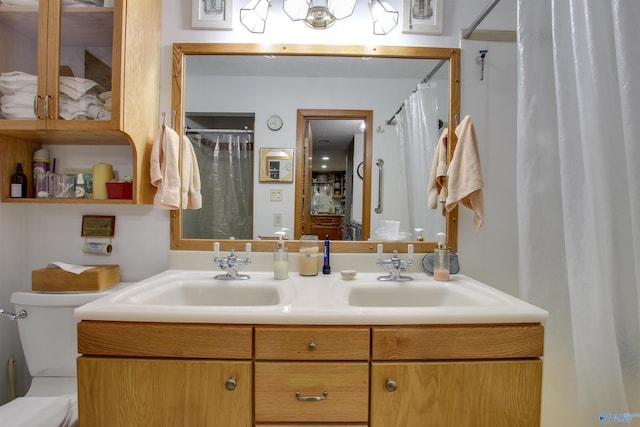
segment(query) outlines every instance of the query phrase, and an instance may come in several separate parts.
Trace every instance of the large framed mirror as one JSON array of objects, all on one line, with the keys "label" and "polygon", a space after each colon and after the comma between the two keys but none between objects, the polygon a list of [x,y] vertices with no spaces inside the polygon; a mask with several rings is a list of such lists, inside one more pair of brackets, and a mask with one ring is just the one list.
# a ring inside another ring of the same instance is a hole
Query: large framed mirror
[{"label": "large framed mirror", "polygon": [[[201,173],[203,205],[199,212],[182,209],[171,212],[171,249],[176,250],[211,250],[213,241],[219,241],[222,250],[243,248],[246,242],[252,242],[253,251],[273,251],[275,231],[287,227],[290,251],[298,250],[297,239],[303,234],[329,235],[333,252],[375,252],[377,244],[383,242],[386,251],[406,252],[408,242],[414,244],[415,252],[431,252],[436,245],[435,233],[446,231],[449,248],[457,248],[457,211],[443,212],[440,205],[435,211],[418,202],[426,194],[433,154],[421,155],[413,167],[415,175],[408,176],[404,162],[413,157],[400,140],[406,131],[396,125],[407,102],[422,87],[430,87],[429,99],[436,109],[428,121],[434,130],[427,153],[432,153],[442,131],[448,127],[447,160],[451,159],[456,142],[454,130],[459,114],[460,90],[459,49],[426,47],[187,43],[177,43],[173,49],[172,109],[175,115],[174,128],[196,146],[204,141],[207,151],[218,155],[231,146],[243,159],[224,160],[228,164],[242,162],[247,166],[233,171],[217,170],[216,174]],[[377,231],[384,220],[400,220],[402,239],[384,239]],[[236,180],[240,169],[248,175],[241,185],[211,191],[207,185],[223,176]],[[269,154],[293,150],[293,162],[271,161],[272,171],[261,159],[261,148]],[[311,218],[316,215],[324,220],[340,222],[330,235],[325,224],[311,231]],[[211,215],[208,200],[226,220],[212,225],[205,215]],[[333,157],[334,163],[322,171],[319,159]],[[293,167],[294,173],[290,182],[279,178],[291,175],[279,168]],[[416,220],[406,214],[412,209],[427,218]],[[260,173],[271,174],[275,179],[259,180]],[[332,155],[320,155],[335,144]],[[223,198],[230,195],[235,199],[230,202]]]}]

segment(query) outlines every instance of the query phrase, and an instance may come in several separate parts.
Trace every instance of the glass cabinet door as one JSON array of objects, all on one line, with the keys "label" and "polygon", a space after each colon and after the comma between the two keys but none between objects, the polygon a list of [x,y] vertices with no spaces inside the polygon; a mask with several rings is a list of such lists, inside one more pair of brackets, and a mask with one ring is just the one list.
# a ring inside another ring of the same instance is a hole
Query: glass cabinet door
[{"label": "glass cabinet door", "polygon": [[38,0],[1,0],[0,5],[0,122],[8,120],[36,120],[38,113],[36,109],[38,95],[42,96],[45,92],[44,88],[45,82],[38,79],[39,66],[46,66],[46,61],[40,62],[38,54],[38,43],[42,21]]},{"label": "glass cabinet door", "polygon": [[114,24],[114,14],[113,1],[97,0],[62,0],[59,22],[59,42],[57,100],[57,120],[111,120],[111,108]]},{"label": "glass cabinet door", "polygon": [[[111,98],[114,39],[114,0],[0,0],[0,128],[22,129],[28,126],[16,122],[1,124],[6,120],[31,121],[33,129],[58,128],[56,121],[111,121]],[[118,9],[121,13],[121,4],[118,0]]]}]

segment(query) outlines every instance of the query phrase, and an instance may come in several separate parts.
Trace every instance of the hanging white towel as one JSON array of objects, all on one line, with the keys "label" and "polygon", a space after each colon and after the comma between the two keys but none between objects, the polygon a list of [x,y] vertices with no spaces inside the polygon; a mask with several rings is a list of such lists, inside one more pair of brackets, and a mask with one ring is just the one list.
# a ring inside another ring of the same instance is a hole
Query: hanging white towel
[{"label": "hanging white towel", "polygon": [[432,163],[431,172],[429,177],[428,192],[428,205],[430,209],[435,210],[438,206],[438,202],[445,203],[447,196],[446,176],[447,174],[447,148],[448,128],[445,128],[442,133],[438,141]]},{"label": "hanging white towel", "polygon": [[202,206],[201,185],[199,169],[195,152],[192,143],[186,135],[183,138],[182,163],[182,168],[181,172],[182,176],[182,205],[183,209],[200,209]]},{"label": "hanging white towel", "polygon": [[172,129],[163,125],[152,146],[150,161],[150,172],[151,184],[157,188],[153,203],[154,207],[165,209],[178,209],[180,202],[180,183],[179,160],[179,135]]},{"label": "hanging white towel", "polygon": [[456,128],[455,132],[458,140],[452,159],[447,171],[448,181],[448,194],[445,207],[448,211],[452,211],[459,202],[474,212],[474,229],[476,233],[482,225],[484,220],[483,182],[475,128],[471,118],[467,115]]}]

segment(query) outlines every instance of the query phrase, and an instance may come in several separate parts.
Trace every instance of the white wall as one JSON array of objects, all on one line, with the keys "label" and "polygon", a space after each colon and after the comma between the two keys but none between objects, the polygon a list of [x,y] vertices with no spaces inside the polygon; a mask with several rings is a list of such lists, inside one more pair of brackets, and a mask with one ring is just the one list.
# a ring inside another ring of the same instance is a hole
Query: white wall
[{"label": "white wall", "polygon": [[[348,44],[462,47],[462,114],[471,114],[477,128],[485,178],[486,225],[477,235],[473,234],[470,215],[463,211],[460,217],[459,252],[462,269],[468,274],[513,294],[517,294],[517,232],[515,218],[515,123],[516,87],[515,46],[501,43],[459,42],[459,28],[469,26],[485,6],[485,1],[469,0],[445,1],[443,36],[433,36],[402,34],[399,26],[386,36],[373,36],[366,0],[358,0],[355,15],[325,31],[310,30],[301,23],[291,23],[281,10],[281,0],[273,1],[265,34],[250,34],[238,21],[239,9],[246,1],[236,0],[234,7],[234,31],[191,30],[191,1],[163,0],[162,58],[160,109],[170,116],[172,43],[177,42],[214,42]],[[13,290],[30,288],[30,272],[52,260],[59,260],[76,263],[117,263],[121,265],[123,281],[137,280],[167,268],[169,253],[169,212],[156,210],[149,206],[79,205],[50,205],[38,204],[22,205],[0,204],[0,302],[0,308],[13,309],[8,299]],[[102,214],[117,215],[113,256],[106,258],[81,253],[80,226],[82,214]],[[9,354],[16,354],[20,362],[18,378],[27,378],[14,322],[0,317],[0,404],[7,399],[6,359]],[[479,28],[492,29],[516,29],[516,9],[514,0],[502,0]],[[477,49],[489,48],[484,82],[479,82],[479,68],[475,61]],[[401,0],[388,0],[395,8],[401,9]],[[26,391],[25,386],[21,384],[20,393]]]}]

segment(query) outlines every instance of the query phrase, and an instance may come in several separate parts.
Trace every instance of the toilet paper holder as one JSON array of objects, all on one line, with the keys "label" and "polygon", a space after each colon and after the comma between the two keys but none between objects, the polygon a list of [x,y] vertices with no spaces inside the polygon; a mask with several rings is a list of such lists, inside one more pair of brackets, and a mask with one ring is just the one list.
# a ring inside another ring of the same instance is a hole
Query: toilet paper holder
[{"label": "toilet paper holder", "polygon": [[[83,252],[92,254],[105,255],[111,255],[113,248],[111,241],[115,233],[115,216],[95,215],[83,215],[81,236],[86,238],[83,247]],[[90,241],[89,238],[107,239],[109,242],[101,241]]]}]

